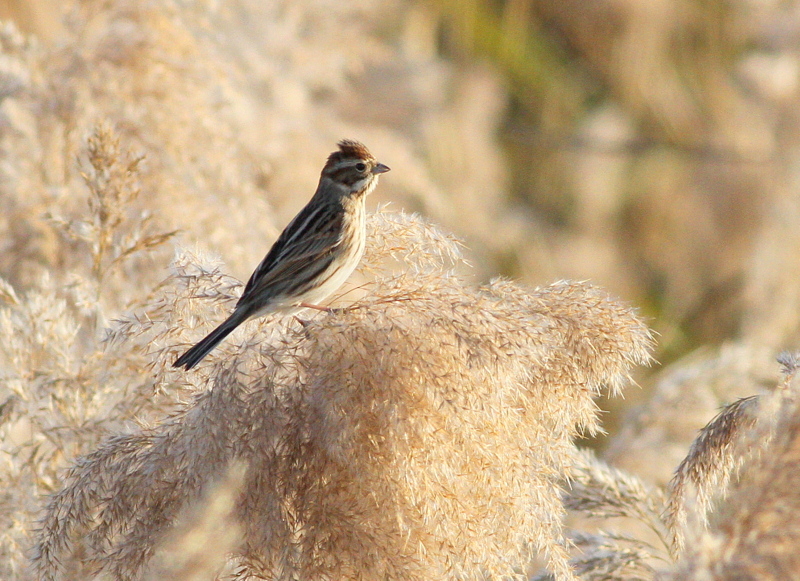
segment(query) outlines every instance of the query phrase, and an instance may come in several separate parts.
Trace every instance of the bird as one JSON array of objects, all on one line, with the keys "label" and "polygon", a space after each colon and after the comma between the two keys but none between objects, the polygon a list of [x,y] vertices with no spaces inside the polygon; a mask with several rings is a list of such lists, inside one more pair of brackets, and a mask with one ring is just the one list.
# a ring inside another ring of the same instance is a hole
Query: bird
[{"label": "bird", "polygon": [[360,261],[364,251],[366,234],[365,224],[366,220],[365,198],[377,185],[380,175],[391,170],[385,164],[379,163],[361,142],[345,139],[337,144],[338,150],[330,154],[322,170],[316,191],[311,199],[286,227],[250,277],[231,315],[215,329],[175,361],[173,367],[190,370],[242,323],[252,318],[275,312],[295,312],[304,308],[326,309],[317,305],[339,288],[349,277]]}]

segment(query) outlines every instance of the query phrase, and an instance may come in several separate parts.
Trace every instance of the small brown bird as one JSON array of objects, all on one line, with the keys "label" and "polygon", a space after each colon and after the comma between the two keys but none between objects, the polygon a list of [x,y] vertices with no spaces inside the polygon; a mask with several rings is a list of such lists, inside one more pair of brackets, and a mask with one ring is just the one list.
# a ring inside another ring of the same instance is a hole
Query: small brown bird
[{"label": "small brown bird", "polygon": [[330,155],[322,171],[317,189],[311,200],[287,226],[251,276],[232,314],[211,333],[180,357],[172,366],[191,369],[236,328],[248,319],[278,311],[291,311],[306,307],[313,307],[340,287],[347,279],[359,263],[365,247],[365,198],[376,187],[380,174],[390,171],[387,166],[377,162],[364,145],[356,141],[344,140],[338,144],[339,149]]}]

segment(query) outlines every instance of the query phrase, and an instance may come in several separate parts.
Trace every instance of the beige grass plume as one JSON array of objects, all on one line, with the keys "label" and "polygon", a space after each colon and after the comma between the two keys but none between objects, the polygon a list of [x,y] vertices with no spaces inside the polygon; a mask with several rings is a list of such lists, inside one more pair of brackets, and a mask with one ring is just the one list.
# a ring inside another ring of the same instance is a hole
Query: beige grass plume
[{"label": "beige grass plume", "polygon": [[[231,553],[240,577],[403,579],[516,577],[538,552],[558,579],[572,579],[561,524],[563,511],[559,483],[571,470],[576,433],[598,429],[594,398],[605,388],[620,390],[630,366],[648,361],[651,335],[631,311],[588,284],[562,282],[540,289],[527,289],[503,280],[476,289],[448,269],[459,260],[453,240],[419,218],[381,213],[372,219],[363,269],[375,273],[364,297],[344,310],[320,314],[301,324],[290,319],[265,325],[250,322],[209,369],[208,387],[171,420],[133,434],[116,436],[74,464],[61,491],[51,499],[37,538],[34,566],[41,579],[58,579],[79,553],[84,569],[105,571],[120,579],[139,578],[170,534],[177,516],[202,500],[207,489],[225,475],[232,461],[247,466],[233,514],[242,534]],[[207,283],[194,273],[203,266],[186,259],[161,291],[174,294],[174,301],[156,297],[144,311],[118,325],[126,331],[114,339],[149,349],[159,370],[175,355],[159,345],[174,345],[181,317],[201,315],[207,308],[235,301],[212,276]],[[398,275],[384,271],[382,266],[391,255],[407,263]],[[165,382],[181,377],[166,370]]]},{"label": "beige grass plume", "polygon": [[800,407],[800,383],[798,373],[798,354],[784,354],[779,359],[785,375],[784,384],[772,393],[762,396],[753,410],[746,430],[738,432],[741,461],[740,478],[729,486],[727,498],[718,508],[708,531],[694,531],[694,537],[682,560],[665,580],[684,581],[707,579],[754,579],[774,581],[800,578],[800,554],[797,550],[800,539]]}]

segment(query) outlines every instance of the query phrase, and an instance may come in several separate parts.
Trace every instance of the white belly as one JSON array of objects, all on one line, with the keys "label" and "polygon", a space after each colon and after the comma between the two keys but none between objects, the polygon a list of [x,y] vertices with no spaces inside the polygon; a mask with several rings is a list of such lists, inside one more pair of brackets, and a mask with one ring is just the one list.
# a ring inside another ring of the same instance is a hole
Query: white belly
[{"label": "white belly", "polygon": [[360,262],[365,248],[365,209],[364,196],[352,202],[357,205],[356,211],[348,214],[355,221],[352,225],[355,234],[350,242],[343,241],[340,250],[344,250],[344,244],[350,244],[352,252],[347,253],[349,259],[345,262],[335,259],[331,264],[318,278],[324,282],[299,295],[276,300],[263,311],[276,310],[293,312],[300,309],[299,303],[318,305],[334,293],[346,282]]}]

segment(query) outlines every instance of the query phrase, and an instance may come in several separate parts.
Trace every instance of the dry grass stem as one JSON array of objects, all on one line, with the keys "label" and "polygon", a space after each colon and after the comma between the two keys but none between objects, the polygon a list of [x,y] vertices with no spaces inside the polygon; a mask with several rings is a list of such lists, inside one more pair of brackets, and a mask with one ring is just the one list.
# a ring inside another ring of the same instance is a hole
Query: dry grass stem
[{"label": "dry grass stem", "polygon": [[153,229],[151,212],[142,211],[132,220],[133,202],[140,196],[139,167],[145,157],[122,151],[119,137],[107,123],[99,123],[87,140],[85,166],[81,175],[88,191],[88,213],[77,219],[67,219],[47,212],[46,217],[61,228],[64,233],[72,239],[87,246],[91,257],[91,282],[93,287],[90,299],[99,311],[99,302],[112,284],[107,280],[111,270],[117,268],[135,254],[150,251],[161,245],[177,234],[177,231],[158,232]]}]

